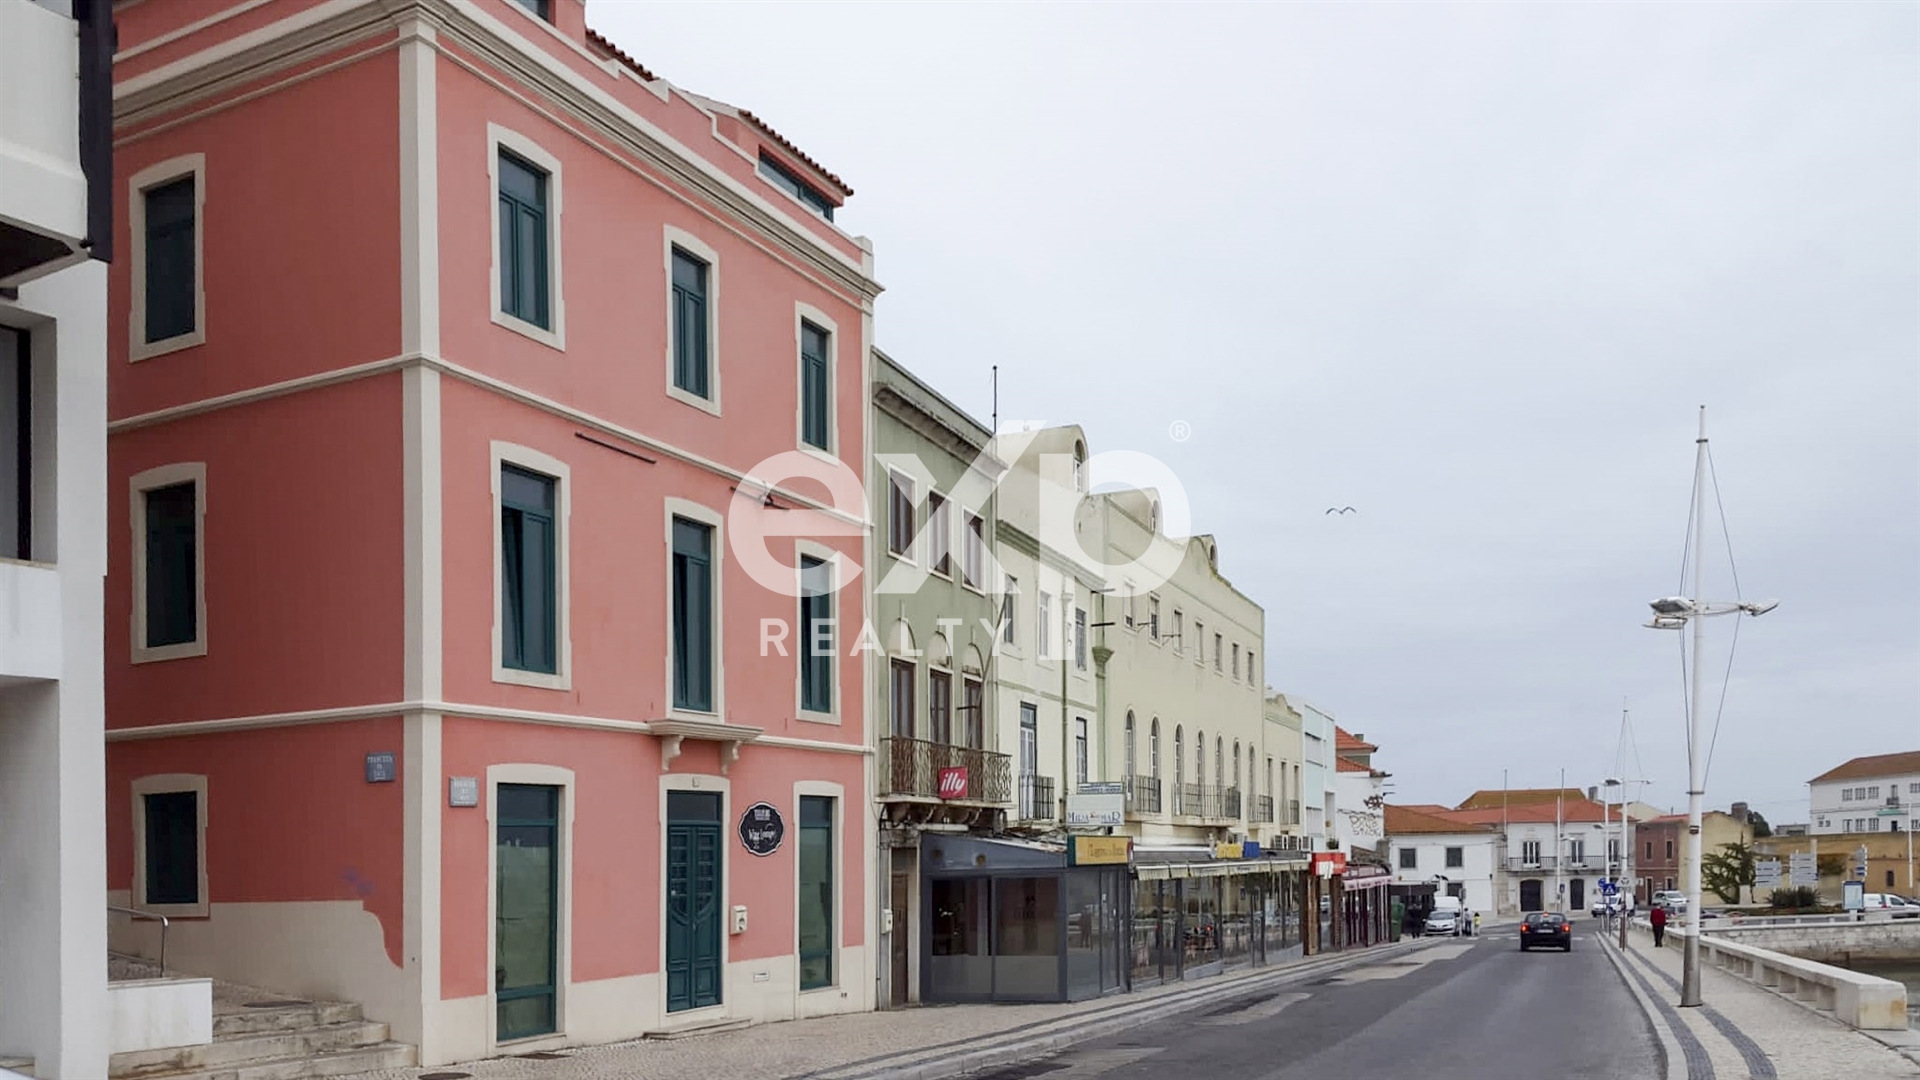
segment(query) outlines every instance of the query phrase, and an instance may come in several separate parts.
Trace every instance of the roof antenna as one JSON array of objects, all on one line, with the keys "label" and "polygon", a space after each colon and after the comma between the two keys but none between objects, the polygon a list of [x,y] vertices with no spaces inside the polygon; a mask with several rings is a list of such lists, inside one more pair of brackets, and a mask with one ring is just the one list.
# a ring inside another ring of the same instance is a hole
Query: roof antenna
[{"label": "roof antenna", "polygon": [[997,375],[998,365],[996,364],[991,367],[992,373],[992,432],[996,437],[998,433],[998,379]]}]

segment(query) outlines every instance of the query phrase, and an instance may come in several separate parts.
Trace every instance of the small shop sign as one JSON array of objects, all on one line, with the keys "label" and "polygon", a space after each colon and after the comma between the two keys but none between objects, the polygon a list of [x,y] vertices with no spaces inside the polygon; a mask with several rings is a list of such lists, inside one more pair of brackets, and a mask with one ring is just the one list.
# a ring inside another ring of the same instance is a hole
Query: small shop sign
[{"label": "small shop sign", "polygon": [[1115,865],[1127,865],[1131,859],[1131,837],[1091,836],[1073,836],[1069,838],[1068,866]]},{"label": "small shop sign", "polygon": [[743,813],[739,825],[739,836],[744,847],[752,854],[763,857],[773,855],[780,847],[784,838],[785,829],[784,822],[777,808],[765,802],[758,802],[751,806]]},{"label": "small shop sign", "polygon": [[1078,785],[1075,791],[1068,795],[1066,809],[1066,824],[1071,827],[1119,826],[1125,822],[1125,788],[1121,782],[1086,782]]},{"label": "small shop sign", "polygon": [[365,779],[367,783],[380,783],[393,782],[396,777],[396,755],[392,752],[374,752],[365,755]]},{"label": "small shop sign", "polygon": [[939,770],[937,778],[937,790],[939,798],[944,799],[966,798],[968,791],[969,772],[967,768],[963,767],[944,767]]}]

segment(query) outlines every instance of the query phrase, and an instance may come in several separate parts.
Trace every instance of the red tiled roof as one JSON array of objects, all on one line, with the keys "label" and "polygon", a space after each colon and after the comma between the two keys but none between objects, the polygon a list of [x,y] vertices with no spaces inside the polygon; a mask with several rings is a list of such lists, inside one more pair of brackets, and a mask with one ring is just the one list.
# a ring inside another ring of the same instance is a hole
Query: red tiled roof
[{"label": "red tiled roof", "polygon": [[622,64],[646,81],[651,82],[656,80],[657,76],[621,49],[609,39],[591,28],[587,28],[586,34],[589,45],[597,48]]},{"label": "red tiled roof", "polygon": [[1378,746],[1365,741],[1363,737],[1356,736],[1342,728],[1336,725],[1335,729],[1336,737],[1336,752],[1343,751],[1357,751],[1370,752],[1379,750]]},{"label": "red tiled roof", "polygon": [[742,108],[737,110],[741,117],[753,125],[782,148],[802,162],[821,177],[840,190],[844,197],[852,197],[854,190],[835,174],[827,170],[768,124],[747,109]]},{"label": "red tiled roof", "polygon": [[1895,753],[1856,757],[1814,778],[1810,782],[1870,778],[1913,773],[1920,773],[1920,750]]},{"label": "red tiled roof", "polygon": [[1604,809],[1602,804],[1583,799],[1568,800],[1557,806],[1554,802],[1529,803],[1502,808],[1498,806],[1473,808],[1450,811],[1447,816],[1454,820],[1491,825],[1497,825],[1504,820],[1511,823],[1550,823],[1556,820],[1556,813],[1562,822],[1597,823],[1603,821],[1603,812],[1607,817],[1618,818]]},{"label": "red tiled roof", "polygon": [[1453,818],[1427,812],[1411,807],[1398,806],[1389,804],[1385,808],[1385,831],[1388,836],[1424,833],[1452,833],[1488,831],[1489,827],[1478,823],[1460,821]]},{"label": "red tiled roof", "polygon": [[1483,789],[1473,793],[1456,808],[1463,810],[1493,808],[1543,802],[1550,804],[1562,799],[1567,801],[1586,800],[1586,793],[1578,789]]}]

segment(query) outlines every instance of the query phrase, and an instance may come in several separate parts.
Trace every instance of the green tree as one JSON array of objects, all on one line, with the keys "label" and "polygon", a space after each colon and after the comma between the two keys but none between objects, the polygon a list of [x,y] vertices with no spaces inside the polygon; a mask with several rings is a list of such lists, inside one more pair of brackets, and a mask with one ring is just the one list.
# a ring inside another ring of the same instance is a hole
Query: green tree
[{"label": "green tree", "polygon": [[1720,850],[1702,857],[1702,885],[1720,898],[1723,903],[1738,903],[1741,893],[1741,887],[1753,885],[1756,875],[1756,855],[1751,845],[1735,842],[1720,845]]},{"label": "green tree", "polygon": [[1773,833],[1770,825],[1761,813],[1749,810],[1748,819],[1751,830],[1751,836],[1756,839],[1772,837]]}]

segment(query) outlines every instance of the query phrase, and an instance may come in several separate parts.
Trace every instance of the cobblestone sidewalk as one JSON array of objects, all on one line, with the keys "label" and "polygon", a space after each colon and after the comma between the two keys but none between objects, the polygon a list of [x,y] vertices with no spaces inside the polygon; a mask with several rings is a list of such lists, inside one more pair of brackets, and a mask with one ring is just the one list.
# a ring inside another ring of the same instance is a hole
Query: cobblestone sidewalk
[{"label": "cobblestone sidewalk", "polygon": [[[1702,969],[1702,1007],[1676,1010],[1711,1062],[1715,1080],[1827,1080],[1841,1076],[1851,1080],[1905,1080],[1920,1077],[1920,1066],[1879,1042],[1831,1018],[1703,962]],[[1650,983],[1654,996],[1671,1006],[1678,1003],[1683,953],[1678,939],[1669,937],[1665,948],[1653,949],[1651,933],[1636,926],[1629,940],[1628,963]]]}]

